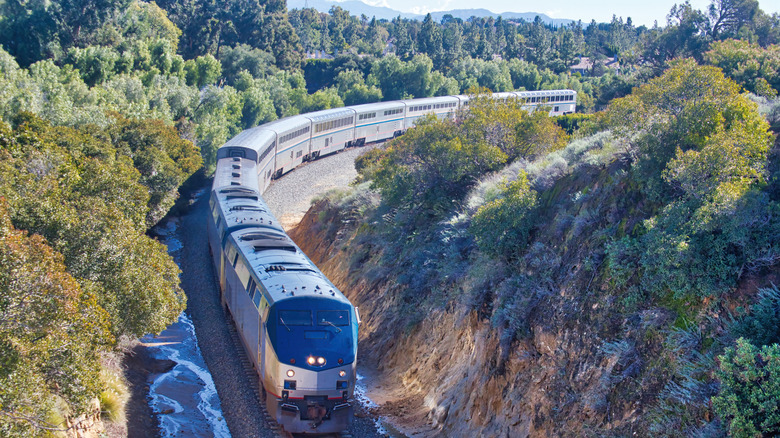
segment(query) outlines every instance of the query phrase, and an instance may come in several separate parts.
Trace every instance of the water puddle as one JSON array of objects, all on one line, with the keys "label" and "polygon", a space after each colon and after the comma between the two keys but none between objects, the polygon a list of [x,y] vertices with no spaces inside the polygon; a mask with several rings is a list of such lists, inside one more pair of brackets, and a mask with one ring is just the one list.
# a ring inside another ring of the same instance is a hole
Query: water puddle
[{"label": "water puddle", "polygon": [[[150,405],[158,417],[162,434],[166,437],[181,436],[204,437],[232,437],[222,414],[221,404],[211,375],[202,357],[197,341],[193,324],[186,314],[182,313],[176,323],[172,324],[158,336],[144,336],[141,341],[149,346],[150,351],[157,359],[172,361],[175,365],[167,372],[156,376],[150,387]],[[176,235],[177,221],[171,220],[155,229],[170,252],[176,260],[176,253],[183,247]]]},{"label": "water puddle", "polygon": [[[367,394],[367,389],[365,384],[363,381],[365,377],[358,373],[355,388],[354,395],[357,400],[366,410],[373,411],[379,407]],[[377,416],[372,419],[379,434],[393,438],[407,438],[407,436],[394,427],[385,417]]]}]

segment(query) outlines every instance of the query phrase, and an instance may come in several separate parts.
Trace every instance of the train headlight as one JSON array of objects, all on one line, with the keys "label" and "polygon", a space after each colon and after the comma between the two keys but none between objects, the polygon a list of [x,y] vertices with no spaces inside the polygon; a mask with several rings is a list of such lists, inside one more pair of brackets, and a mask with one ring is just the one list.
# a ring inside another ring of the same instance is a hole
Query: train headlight
[{"label": "train headlight", "polygon": [[326,362],[325,358],[323,357],[318,357],[317,360],[317,364],[321,366],[325,364]]},{"label": "train headlight", "polygon": [[340,370],[339,372],[339,376],[342,377],[343,377],[347,374],[346,373],[344,370]]},{"label": "train headlight", "polygon": [[316,358],[312,356],[311,356],[307,358],[307,362],[308,364],[314,366],[316,362]]},{"label": "train headlight", "polygon": [[288,370],[286,374],[287,374],[288,377],[294,377],[295,373],[294,370],[290,369],[291,370]]}]

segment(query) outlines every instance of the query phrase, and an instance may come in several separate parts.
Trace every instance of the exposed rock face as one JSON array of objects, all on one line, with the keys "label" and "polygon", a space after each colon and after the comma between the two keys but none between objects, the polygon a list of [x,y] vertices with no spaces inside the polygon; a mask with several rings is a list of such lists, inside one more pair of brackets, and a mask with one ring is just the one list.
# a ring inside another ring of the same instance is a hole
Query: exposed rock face
[{"label": "exposed rock face", "polygon": [[[637,417],[637,408],[610,401],[610,391],[615,384],[613,375],[622,357],[605,354],[599,349],[601,337],[591,331],[593,319],[605,319],[606,304],[584,303],[582,298],[575,299],[562,291],[547,298],[529,318],[530,333],[523,338],[503,342],[500,335],[487,316],[454,302],[435,310],[421,309],[414,325],[396,312],[395,280],[361,264],[365,242],[356,242],[358,221],[324,200],[314,205],[291,235],[320,268],[360,309],[363,322],[360,332],[360,360],[376,359],[379,370],[409,394],[405,401],[410,412],[422,408],[427,411],[427,419],[432,428],[429,436],[493,436],[497,437],[602,435],[614,427],[627,432]],[[581,308],[587,304],[588,313]]]},{"label": "exposed rock face", "polygon": [[100,417],[100,403],[97,398],[92,401],[91,413],[82,415],[76,418],[70,418],[66,420],[65,428],[67,428],[66,435],[69,438],[97,438],[104,436],[105,426]]}]

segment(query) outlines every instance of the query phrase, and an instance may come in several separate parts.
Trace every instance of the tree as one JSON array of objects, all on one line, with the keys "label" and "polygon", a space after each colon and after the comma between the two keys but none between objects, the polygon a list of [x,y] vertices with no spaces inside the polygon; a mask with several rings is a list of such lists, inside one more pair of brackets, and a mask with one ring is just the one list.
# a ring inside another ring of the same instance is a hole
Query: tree
[{"label": "tree", "polygon": [[54,0],[50,2],[26,2],[18,0],[11,0],[0,4],[0,16],[5,17],[0,23],[0,36],[6,49],[19,60],[21,65],[27,66],[36,61],[56,55],[61,55],[61,51],[74,46],[85,46],[92,42],[93,35],[105,21],[127,7],[129,0]]},{"label": "tree", "polygon": [[690,60],[676,62],[664,75],[637,89],[631,95],[613,102],[608,111],[608,124],[631,145],[631,155],[635,161],[633,177],[657,213],[645,221],[641,232],[609,250],[619,266],[622,251],[632,247],[639,249],[636,264],[641,267],[641,287],[657,295],[685,299],[719,296],[728,292],[745,272],[745,267],[754,265],[778,249],[780,226],[767,195],[760,190],[770,142],[769,126],[758,113],[755,106],[739,93],[739,87],[724,77],[718,69],[698,66]]},{"label": "tree", "polygon": [[774,45],[763,49],[758,45],[743,41],[731,39],[727,40],[714,42],[711,46],[711,50],[705,54],[705,60],[709,63],[722,69],[726,75],[753,93],[770,97],[775,96],[780,89],[780,46]]},{"label": "tree", "polygon": [[115,114],[113,123],[108,130],[112,138],[112,144],[120,150],[128,151],[133,160],[133,165],[141,174],[140,183],[146,187],[150,196],[148,203],[148,211],[145,224],[150,227],[164,217],[173,205],[178,196],[178,189],[190,175],[194,174],[203,164],[200,151],[192,142],[181,138],[176,129],[158,120],[130,120]]},{"label": "tree", "polygon": [[186,61],[184,67],[186,74],[187,83],[190,85],[196,85],[199,89],[207,85],[215,84],[222,74],[222,65],[215,57],[210,54],[206,54],[195,59]]},{"label": "tree", "polygon": [[[45,237],[52,247],[62,254],[68,271],[108,314],[111,334],[137,337],[161,331],[183,311],[185,296],[178,286],[178,268],[162,245],[144,234],[149,192],[139,181],[141,174],[133,165],[129,152],[100,139],[110,138],[108,133],[89,128],[100,137],[70,128],[55,128],[31,114],[20,114],[16,119],[16,128],[0,137],[0,195],[7,199],[10,216],[15,226]],[[35,164],[29,166],[22,165],[28,160]],[[186,162],[190,158],[183,156],[179,161]]]},{"label": "tree", "polygon": [[431,116],[417,123],[416,127],[390,144],[380,162],[378,170],[374,171],[372,165],[364,168],[373,174],[373,186],[381,191],[384,201],[393,206],[408,209],[425,218],[431,217],[438,218],[460,202],[479,176],[498,167],[505,162],[506,156],[497,148],[483,141],[475,142],[469,141],[460,134],[452,121],[438,119]]},{"label": "tree", "polygon": [[418,45],[420,52],[427,54],[433,61],[435,66],[439,66],[444,59],[443,40],[441,30],[437,24],[433,21],[430,13],[426,15],[423,21],[420,32],[418,35]]},{"label": "tree", "polygon": [[362,74],[358,71],[354,70],[347,70],[339,73],[336,80],[338,93],[345,105],[353,105],[366,103],[377,102],[382,99],[382,93],[380,89],[374,86],[367,86]]},{"label": "tree", "polygon": [[681,155],[690,150],[698,151],[717,137],[746,129],[747,133],[735,136],[749,141],[739,144],[751,161],[750,166],[762,166],[766,156],[768,136],[766,123],[755,110],[755,106],[739,94],[739,87],[734,82],[727,80],[717,68],[699,66],[691,60],[682,60],[677,62],[661,77],[654,79],[625,98],[614,100],[607,113],[610,125],[623,135],[638,134],[631,141],[634,145],[638,167],[646,179],[646,191],[654,197],[672,188],[662,183],[660,176],[669,161],[676,155]]},{"label": "tree", "polygon": [[226,80],[229,85],[234,85],[238,74],[242,71],[247,71],[253,78],[263,78],[276,72],[277,70],[274,64],[275,59],[273,54],[249,46],[244,44],[240,44],[234,47],[226,47],[221,50],[219,59],[222,70],[222,75]]},{"label": "tree", "polygon": [[172,48],[174,53],[176,52],[182,32],[168,17],[167,13],[154,2],[147,3],[136,0],[132,2],[119,19],[119,24],[122,28],[123,37],[138,40],[153,40],[162,39],[167,41]]},{"label": "tree", "polygon": [[710,20],[710,32],[713,39],[717,40],[737,36],[742,28],[754,21],[759,9],[757,0],[712,0],[707,12]]},{"label": "tree", "polygon": [[[108,330],[108,315],[97,303],[93,295],[83,290],[75,279],[66,272],[62,255],[55,252],[42,237],[16,230],[8,213],[5,199],[0,198],[0,263],[3,267],[0,274],[0,435],[11,437],[49,436],[50,431],[63,431],[68,428],[66,424],[52,424],[52,418],[70,416],[75,417],[90,412],[92,399],[100,392],[100,355],[112,345],[113,339]],[[65,403],[66,409],[55,406],[57,398]]]},{"label": "tree", "polygon": [[707,34],[708,21],[706,16],[700,11],[693,9],[689,2],[673,7],[667,17],[667,26],[662,29],[657,29],[649,36],[649,40],[645,45],[645,52],[644,57],[654,63],[657,69],[662,69],[667,61],[677,58],[688,57],[693,57],[700,61],[702,53],[706,51],[708,41]]}]

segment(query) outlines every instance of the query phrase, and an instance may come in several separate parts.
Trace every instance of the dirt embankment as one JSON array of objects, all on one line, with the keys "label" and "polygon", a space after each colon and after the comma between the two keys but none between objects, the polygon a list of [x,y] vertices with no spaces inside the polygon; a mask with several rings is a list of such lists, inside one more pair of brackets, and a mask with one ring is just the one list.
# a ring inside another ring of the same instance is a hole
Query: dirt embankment
[{"label": "dirt embankment", "polygon": [[[290,235],[334,283],[359,307],[363,322],[360,331],[360,361],[374,360],[384,386],[385,397],[376,397],[380,413],[393,417],[402,430],[413,436],[481,436],[504,437],[543,436],[588,436],[592,427],[597,436],[616,425],[625,433],[636,415],[635,407],[607,400],[613,372],[620,371],[619,358],[599,352],[598,337],[588,331],[586,318],[598,317],[605,306],[576,299],[563,292],[547,298],[547,304],[563,311],[546,310],[531,316],[528,335],[505,346],[486,314],[452,302],[437,310],[419,309],[416,325],[408,322],[409,315],[398,314],[396,284],[374,268],[368,270],[361,267],[360,242],[355,242],[359,220],[348,216],[325,200],[314,205]],[[582,305],[587,305],[589,312],[582,312]]]}]

